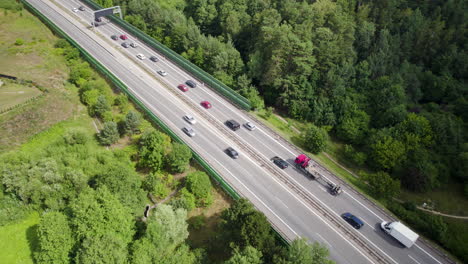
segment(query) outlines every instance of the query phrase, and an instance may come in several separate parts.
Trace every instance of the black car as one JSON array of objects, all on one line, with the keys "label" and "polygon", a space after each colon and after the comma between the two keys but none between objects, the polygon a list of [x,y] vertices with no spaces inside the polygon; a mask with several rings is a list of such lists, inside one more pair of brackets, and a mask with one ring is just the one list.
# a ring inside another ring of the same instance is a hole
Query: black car
[{"label": "black car", "polygon": [[117,35],[113,35],[112,34],[111,39],[116,40],[118,40],[118,36]]},{"label": "black car", "polygon": [[192,80],[188,80],[187,79],[186,84],[192,88],[194,88],[198,85]]},{"label": "black car", "polygon": [[121,44],[124,48],[128,48],[129,46],[130,45],[126,42],[124,42]]},{"label": "black car", "polygon": [[85,11],[85,7],[84,6],[80,6],[78,9],[81,11]]},{"label": "black car", "polygon": [[240,125],[237,121],[233,120],[227,120],[225,124],[234,131],[238,130],[239,128],[240,130]]},{"label": "black car", "polygon": [[229,147],[225,150],[226,154],[228,154],[231,158],[236,159],[240,156],[239,155],[238,152],[231,147]]},{"label": "black car", "polygon": [[271,159],[276,165],[282,169],[284,169],[288,167],[289,165],[286,161],[281,158],[277,156],[276,156]]},{"label": "black car", "polygon": [[102,22],[102,18],[100,17],[96,18],[95,17],[95,22]]},{"label": "black car", "polygon": [[354,227],[354,228],[359,229],[365,224],[357,217],[348,212],[343,214],[342,213],[342,218]]},{"label": "black car", "polygon": [[149,59],[154,62],[158,62],[160,60],[155,56],[151,56]]}]

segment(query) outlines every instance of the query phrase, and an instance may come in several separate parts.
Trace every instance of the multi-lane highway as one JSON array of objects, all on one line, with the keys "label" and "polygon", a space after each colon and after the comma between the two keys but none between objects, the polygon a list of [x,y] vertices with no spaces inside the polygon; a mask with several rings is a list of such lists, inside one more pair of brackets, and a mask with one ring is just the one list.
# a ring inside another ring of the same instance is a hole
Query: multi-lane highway
[{"label": "multi-lane highway", "polygon": [[[322,243],[330,249],[331,258],[339,263],[450,263],[439,253],[420,239],[411,249],[404,249],[394,240],[380,230],[378,223],[392,219],[385,212],[347,186],[343,187],[344,193],[336,197],[331,195],[320,182],[311,180],[293,167],[294,159],[300,153],[292,146],[281,139],[247,113],[237,108],[209,88],[198,82],[198,86],[184,93],[176,87],[190,79],[196,79],[143,43],[120,28],[106,20],[94,29],[89,25],[93,20],[92,10],[88,7],[83,11],[74,12],[72,9],[84,4],[78,1],[54,0],[26,0],[70,36],[125,84],[134,95],[169,126],[174,131],[195,151],[201,155],[226,181],[264,213],[276,229],[290,240],[300,236]],[[234,132],[225,126],[224,122],[231,118],[242,124],[250,120],[257,125],[257,129],[250,131],[244,128]],[[362,219],[366,225],[359,230],[355,230],[339,216],[345,212],[350,212]],[[125,48],[121,45],[124,40],[112,40],[109,36],[125,34],[130,38],[124,42],[138,42],[138,48]],[[271,163],[270,159],[274,156],[280,156],[290,163],[289,168],[282,170]],[[231,159],[223,150],[231,146],[240,153],[239,159]],[[198,122],[192,126],[181,118],[185,113],[195,117]],[[186,126],[192,127],[197,134],[193,137],[189,137],[180,130]],[[336,182],[340,181],[334,175],[321,171],[329,181]],[[204,109],[199,102],[207,100],[214,106],[210,109]],[[149,60],[150,55],[158,57],[160,61],[154,62]],[[141,61],[135,56],[141,53],[147,58]],[[156,72],[162,70],[168,72],[167,76],[161,76]]]}]

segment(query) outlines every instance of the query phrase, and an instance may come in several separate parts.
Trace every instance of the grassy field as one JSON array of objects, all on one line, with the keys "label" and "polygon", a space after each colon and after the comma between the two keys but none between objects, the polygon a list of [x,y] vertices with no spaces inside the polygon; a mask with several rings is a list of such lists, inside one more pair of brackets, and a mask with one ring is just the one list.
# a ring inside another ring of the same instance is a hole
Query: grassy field
[{"label": "grassy field", "polygon": [[39,213],[34,213],[25,219],[17,223],[0,227],[0,263],[17,264],[26,264],[33,263],[32,253],[37,245],[36,228],[39,221]]},{"label": "grassy field", "polygon": [[4,85],[0,87],[0,112],[3,110],[25,102],[32,98],[33,98],[41,94],[42,92],[36,88],[22,85],[12,82],[4,81]]},{"label": "grassy field", "polygon": [[[75,88],[66,83],[68,72],[65,60],[53,47],[57,39],[48,28],[26,10],[20,12],[4,11],[0,13],[0,62],[0,73],[15,76],[22,79],[34,81],[48,90],[45,95],[25,105],[0,115],[0,135],[0,153],[16,148],[28,140],[30,136],[38,133],[61,121],[71,118],[77,118],[81,115],[86,113],[85,107],[80,104]],[[26,91],[29,87],[15,86],[16,91]],[[18,39],[22,40],[19,46]]]}]

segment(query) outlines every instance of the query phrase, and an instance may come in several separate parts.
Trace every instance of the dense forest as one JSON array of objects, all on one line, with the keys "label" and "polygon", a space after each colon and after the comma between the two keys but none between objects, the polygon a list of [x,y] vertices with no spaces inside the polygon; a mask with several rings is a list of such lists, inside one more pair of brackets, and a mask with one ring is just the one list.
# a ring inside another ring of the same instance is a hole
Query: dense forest
[{"label": "dense forest", "polygon": [[[127,20],[198,65],[251,100],[255,108],[271,106],[293,118],[310,122],[325,129],[334,138],[346,144],[346,155],[360,165],[366,165],[376,171],[387,173],[401,182],[402,186],[413,191],[427,191],[438,187],[442,183],[453,179],[466,185],[468,180],[468,146],[465,135],[468,118],[467,83],[468,71],[466,1],[459,0],[439,1],[395,0],[384,1],[344,0],[299,1],[291,0],[207,0],[179,1],[168,6],[165,1],[143,0],[114,0],[113,4],[122,5]],[[100,1],[109,5],[111,1]]]}]

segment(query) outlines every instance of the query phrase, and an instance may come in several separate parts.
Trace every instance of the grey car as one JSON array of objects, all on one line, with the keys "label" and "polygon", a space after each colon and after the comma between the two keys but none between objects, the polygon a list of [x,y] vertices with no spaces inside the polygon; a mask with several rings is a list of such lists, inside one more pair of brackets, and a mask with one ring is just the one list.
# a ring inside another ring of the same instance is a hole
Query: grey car
[{"label": "grey car", "polygon": [[183,129],[182,127],[182,131],[188,135],[190,137],[192,137],[196,135],[194,130],[192,128],[188,127],[184,127]]},{"label": "grey car", "polygon": [[240,156],[239,155],[238,152],[231,147],[228,147],[225,151],[225,153],[231,157],[231,158],[236,159]]},{"label": "grey car", "polygon": [[123,46],[121,47],[128,48],[129,46],[130,45],[126,42],[123,42],[121,45]]},{"label": "grey car", "polygon": [[256,126],[252,123],[250,122],[248,122],[244,124],[244,127],[249,130],[251,130],[249,131],[255,130]]},{"label": "grey car", "polygon": [[189,115],[184,115],[183,118],[184,120],[191,124],[195,124],[196,122],[195,118],[193,116]]}]

